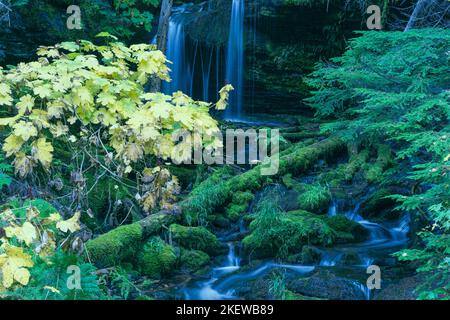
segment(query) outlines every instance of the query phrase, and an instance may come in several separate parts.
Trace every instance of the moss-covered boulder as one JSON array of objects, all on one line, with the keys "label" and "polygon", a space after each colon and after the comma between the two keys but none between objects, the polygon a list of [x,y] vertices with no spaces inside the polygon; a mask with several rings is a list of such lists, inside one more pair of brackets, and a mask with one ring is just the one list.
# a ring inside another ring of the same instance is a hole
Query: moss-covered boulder
[{"label": "moss-covered boulder", "polygon": [[302,250],[303,245],[310,244],[331,245],[334,241],[335,236],[333,230],[320,218],[306,211],[299,210],[286,213],[281,213],[274,219],[262,227],[257,226],[261,223],[257,218],[250,224],[251,234],[244,238],[242,243],[244,252],[256,258],[275,257],[285,258]]},{"label": "moss-covered boulder", "polygon": [[304,245],[300,253],[290,255],[287,260],[288,263],[297,264],[316,264],[320,261],[322,257],[322,253],[319,249],[314,246],[308,245]]},{"label": "moss-covered boulder", "polygon": [[394,191],[392,191],[387,188],[381,188],[368,197],[365,201],[361,204],[359,212],[361,216],[371,219],[377,218],[390,219],[397,219],[399,215],[398,212],[393,212],[393,208],[397,205],[393,199],[387,198],[391,195],[397,193]]},{"label": "moss-covered boulder", "polygon": [[326,213],[328,209],[329,205],[331,201],[331,194],[328,188],[324,186],[317,184],[312,184],[310,185],[308,184],[303,186],[304,191],[298,196],[298,202],[299,208],[307,211],[319,214]]},{"label": "moss-covered boulder", "polygon": [[137,266],[139,270],[142,274],[154,277],[159,277],[162,275],[168,274],[174,269],[176,265],[177,259],[174,248],[168,244],[163,241],[160,237],[151,237],[143,247],[138,257],[137,262]]},{"label": "moss-covered boulder", "polygon": [[117,265],[126,260],[130,261],[134,260],[134,257],[141,244],[143,232],[143,228],[139,223],[134,223],[129,225],[121,226],[102,235],[86,243],[86,250],[91,261],[100,267],[107,267]]},{"label": "moss-covered boulder", "polygon": [[208,230],[204,227],[192,227],[184,226],[177,224],[172,224],[169,229],[171,233],[173,240],[178,244],[184,248],[204,251],[210,255],[220,255],[223,251],[223,247],[215,235]]},{"label": "moss-covered boulder", "polygon": [[243,192],[239,191],[235,193],[234,193],[232,197],[232,203],[235,204],[248,204],[254,199],[254,195],[249,191],[245,191]]},{"label": "moss-covered boulder", "polygon": [[207,216],[207,219],[208,223],[209,223],[216,227],[225,229],[230,227],[231,223],[229,219],[224,216],[224,214],[218,213],[216,214],[211,214]]},{"label": "moss-covered boulder", "polygon": [[202,251],[198,250],[186,250],[182,249],[181,251],[180,258],[180,264],[181,268],[186,269],[191,272],[193,272],[197,271],[208,264],[210,262],[210,258],[208,254]]},{"label": "moss-covered boulder", "polygon": [[225,212],[227,217],[230,221],[234,222],[238,221],[240,217],[246,213],[251,201],[254,199],[254,195],[249,191],[238,191],[233,194],[231,203],[225,208]]},{"label": "moss-covered boulder", "polygon": [[368,235],[368,230],[362,226],[358,223],[351,220],[342,215],[338,215],[330,217],[328,216],[324,217],[324,220],[327,224],[336,234],[336,242],[338,243],[359,242],[364,240]]}]

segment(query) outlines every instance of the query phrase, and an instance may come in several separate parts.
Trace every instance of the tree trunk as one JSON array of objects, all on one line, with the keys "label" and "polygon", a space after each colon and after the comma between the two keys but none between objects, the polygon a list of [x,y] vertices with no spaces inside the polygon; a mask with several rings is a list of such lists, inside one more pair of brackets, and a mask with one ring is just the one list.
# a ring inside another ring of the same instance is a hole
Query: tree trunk
[{"label": "tree trunk", "polygon": [[[157,48],[166,54],[167,41],[167,37],[169,25],[169,20],[171,13],[173,2],[173,0],[163,0],[161,7],[160,15],[159,19],[157,35],[156,36]],[[157,76],[153,76],[151,80],[151,86],[150,91],[155,92],[159,92],[161,88],[161,80]]]},{"label": "tree trunk", "polygon": [[414,27],[414,25],[416,22],[420,14],[429,3],[434,2],[431,0],[419,0],[415,7],[411,16],[404,31],[406,32],[407,31]]}]

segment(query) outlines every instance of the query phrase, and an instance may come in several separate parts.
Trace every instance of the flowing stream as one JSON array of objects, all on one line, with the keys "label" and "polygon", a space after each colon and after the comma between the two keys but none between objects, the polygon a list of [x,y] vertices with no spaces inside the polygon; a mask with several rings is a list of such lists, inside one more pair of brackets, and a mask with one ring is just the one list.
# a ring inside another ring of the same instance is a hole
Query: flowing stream
[{"label": "flowing stream", "polygon": [[[241,298],[236,290],[237,286],[242,288],[242,284],[264,276],[271,270],[280,269],[286,272],[293,273],[293,277],[303,277],[311,275],[313,271],[319,268],[325,268],[332,271],[344,267],[350,267],[356,269],[358,273],[367,278],[366,269],[376,261],[380,261],[398,248],[404,245],[408,241],[408,236],[410,219],[409,215],[402,216],[399,221],[387,225],[371,222],[362,218],[358,213],[359,203],[350,212],[340,213],[336,205],[333,201],[328,214],[332,215],[343,214],[352,220],[360,224],[368,230],[368,240],[359,243],[323,249],[321,261],[314,265],[301,265],[277,263],[270,261],[266,261],[251,269],[246,268],[244,273],[237,252],[237,244],[233,242],[228,242],[229,252],[220,266],[213,268],[210,279],[201,281],[194,281],[182,290],[183,298],[197,300],[236,299]],[[366,284],[350,276],[349,281],[368,301],[371,297],[371,291]],[[350,251],[356,260],[349,264],[342,260]]]}]

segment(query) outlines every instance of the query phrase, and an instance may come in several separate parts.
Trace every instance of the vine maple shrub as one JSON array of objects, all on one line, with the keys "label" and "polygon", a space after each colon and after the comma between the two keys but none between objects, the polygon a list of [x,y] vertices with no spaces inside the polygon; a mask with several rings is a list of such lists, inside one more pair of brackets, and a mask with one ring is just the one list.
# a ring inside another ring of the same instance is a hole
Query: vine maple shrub
[{"label": "vine maple shrub", "polygon": [[54,156],[53,142],[57,139],[86,151],[88,145],[102,147],[105,154],[107,168],[121,176],[133,170],[132,164],[144,159],[145,155],[153,155],[165,160],[171,158],[175,143],[171,137],[175,130],[181,129],[202,135],[204,146],[216,146],[221,143],[213,135],[219,131],[217,123],[208,113],[210,107],[225,108],[231,86],[224,87],[220,93],[221,99],[214,105],[193,100],[181,92],[176,92],[171,96],[160,93],[148,93],[143,90],[151,75],[169,81],[167,60],[161,51],[152,50],[153,45],[139,44],[128,47],[119,42],[99,46],[84,40],[77,42],[66,42],[48,47],[40,47],[37,52],[40,57],[37,62],[23,63],[9,70],[0,70],[0,105],[9,107],[11,115],[0,119],[0,126],[10,128],[10,133],[4,141],[3,148],[7,157],[14,157],[15,173],[23,178],[29,176],[39,164],[44,170],[49,170]]}]

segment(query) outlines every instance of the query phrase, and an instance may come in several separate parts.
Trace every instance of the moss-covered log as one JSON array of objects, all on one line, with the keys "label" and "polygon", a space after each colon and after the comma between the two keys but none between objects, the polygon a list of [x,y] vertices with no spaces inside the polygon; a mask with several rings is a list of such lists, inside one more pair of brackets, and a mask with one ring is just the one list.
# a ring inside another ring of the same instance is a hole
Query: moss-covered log
[{"label": "moss-covered log", "polygon": [[254,191],[259,189],[276,178],[289,173],[296,175],[300,174],[312,167],[314,163],[321,159],[330,159],[337,154],[345,150],[345,145],[341,140],[333,138],[329,138],[308,146],[301,143],[296,147],[292,148],[288,154],[285,153],[280,156],[278,173],[272,176],[261,175],[261,165],[256,167],[237,176],[225,177],[230,173],[216,174],[201,183],[182,204],[183,213],[185,218],[191,223],[203,219],[217,209],[224,206],[236,192],[249,190]]},{"label": "moss-covered log", "polygon": [[146,239],[152,235],[159,233],[164,228],[177,221],[177,216],[162,212],[157,214],[151,215],[135,223],[118,227],[87,242],[85,247],[91,262],[101,267],[116,265],[125,260],[132,261],[135,257],[136,253]]},{"label": "moss-covered log", "polygon": [[[200,184],[182,204],[185,218],[191,219],[197,219],[201,216],[205,217],[230,200],[233,195],[241,191],[256,190],[262,187],[274,178],[290,173],[299,174],[307,170],[320,158],[328,159],[344,149],[345,145],[338,139],[327,139],[306,147],[301,143],[298,148],[294,148],[289,154],[280,156],[279,171],[275,176],[264,176],[260,174],[261,166],[256,167],[238,176],[231,176],[227,169],[215,174]],[[92,262],[102,267],[117,264],[125,260],[133,259],[136,255],[136,251],[142,246],[143,242],[151,236],[159,233],[162,229],[176,222],[178,216],[163,212],[151,215],[135,223],[117,228],[87,242],[86,249]],[[191,220],[187,222],[196,222]]]}]

